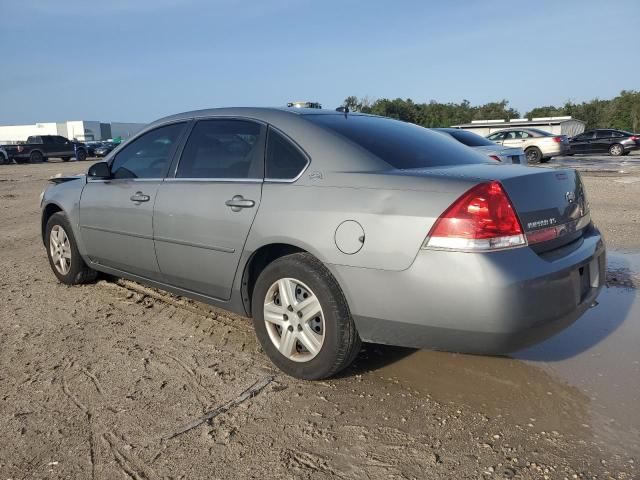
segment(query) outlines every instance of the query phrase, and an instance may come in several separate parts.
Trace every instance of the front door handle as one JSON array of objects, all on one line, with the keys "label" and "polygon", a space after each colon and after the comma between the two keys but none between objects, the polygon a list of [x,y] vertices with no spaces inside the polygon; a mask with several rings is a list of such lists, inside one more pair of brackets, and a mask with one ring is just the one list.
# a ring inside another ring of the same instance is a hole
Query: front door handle
[{"label": "front door handle", "polygon": [[146,202],[150,200],[150,196],[143,194],[140,190],[130,197],[131,201],[139,203],[140,202]]},{"label": "front door handle", "polygon": [[245,199],[242,195],[234,195],[231,200],[226,200],[225,205],[231,208],[232,211],[237,212],[244,208],[250,208],[254,206],[255,202],[249,199]]}]

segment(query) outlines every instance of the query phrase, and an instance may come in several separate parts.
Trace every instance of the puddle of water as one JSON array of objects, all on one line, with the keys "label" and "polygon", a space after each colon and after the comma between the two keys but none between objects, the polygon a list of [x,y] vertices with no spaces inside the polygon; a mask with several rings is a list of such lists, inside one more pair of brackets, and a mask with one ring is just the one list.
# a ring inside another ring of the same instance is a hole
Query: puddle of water
[{"label": "puddle of water", "polygon": [[[603,289],[597,307],[590,310],[568,329],[540,344],[507,357],[490,357],[404,349],[369,345],[368,361],[373,371],[369,374],[395,379],[439,401],[460,403],[494,416],[501,415],[521,425],[533,424],[536,430],[558,430],[595,442],[612,451],[639,454],[640,447],[640,290],[612,287]],[[640,272],[640,254],[611,254],[608,261],[611,266]]]}]

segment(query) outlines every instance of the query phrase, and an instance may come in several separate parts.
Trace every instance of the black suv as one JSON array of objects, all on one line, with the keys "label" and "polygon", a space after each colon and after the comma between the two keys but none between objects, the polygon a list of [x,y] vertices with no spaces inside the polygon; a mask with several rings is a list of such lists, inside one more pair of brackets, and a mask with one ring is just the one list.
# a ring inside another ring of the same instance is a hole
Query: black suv
[{"label": "black suv", "polygon": [[598,129],[585,132],[569,139],[570,145],[570,154],[597,153],[608,153],[613,156],[627,155],[631,151],[640,148],[640,134],[635,134],[620,130],[610,129]]}]

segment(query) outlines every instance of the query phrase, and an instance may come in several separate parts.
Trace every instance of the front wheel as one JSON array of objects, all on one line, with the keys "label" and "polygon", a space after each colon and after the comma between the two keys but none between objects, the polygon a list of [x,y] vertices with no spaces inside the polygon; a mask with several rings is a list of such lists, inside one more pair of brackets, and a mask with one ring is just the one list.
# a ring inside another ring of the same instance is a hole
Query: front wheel
[{"label": "front wheel", "polygon": [[334,277],[320,261],[308,253],[297,253],[279,258],[268,265],[259,276],[254,289],[252,299],[253,321],[257,336],[264,350],[274,364],[287,374],[300,379],[313,380],[330,377],[348,366],[359,352],[361,343],[343,293]]},{"label": "front wheel", "polygon": [[60,282],[69,285],[88,283],[96,279],[97,272],[91,269],[86,265],[77,248],[77,245],[68,221],[66,217],[63,213],[59,212],[52,215],[49,219],[46,226],[47,252],[50,265],[53,272]]},{"label": "front wheel", "polygon": [[528,164],[536,164],[541,162],[542,158],[542,154],[539,148],[535,147],[531,147],[524,151],[526,156]]},{"label": "front wheel", "polygon": [[609,151],[610,155],[615,156],[619,156],[623,155],[624,151],[624,148],[619,144],[614,144],[610,146]]},{"label": "front wheel", "polygon": [[76,153],[76,157],[77,161],[82,161],[86,160],[87,156],[86,151],[83,149],[78,149]]}]

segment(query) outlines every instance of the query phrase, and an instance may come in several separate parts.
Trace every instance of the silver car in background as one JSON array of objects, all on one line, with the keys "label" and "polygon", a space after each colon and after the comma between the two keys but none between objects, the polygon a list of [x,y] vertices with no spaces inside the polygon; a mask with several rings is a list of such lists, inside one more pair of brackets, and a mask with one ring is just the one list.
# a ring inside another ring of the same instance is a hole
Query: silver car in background
[{"label": "silver car in background", "polygon": [[529,164],[546,163],[553,157],[563,155],[569,152],[569,141],[566,135],[555,135],[539,129],[531,128],[511,128],[492,133],[486,137],[491,141],[506,147],[515,147],[523,149]]},{"label": "silver car in background", "polygon": [[530,168],[496,162],[441,134],[419,126],[382,117],[309,109],[230,108],[189,112],[161,119],[145,128],[80,177],[56,177],[40,201],[42,237],[52,271],[63,284],[93,282],[98,271],[128,278],[252,317],[257,336],[268,357],[285,372],[298,378],[317,379],[333,375],[353,362],[362,341],[483,354],[505,353],[538,342],[571,324],[594,303],[604,281],[605,245],[591,218],[581,179],[575,170]]},{"label": "silver car in background", "polygon": [[521,148],[504,147],[493,142],[475,133],[460,129],[454,128],[434,128],[433,130],[448,136],[467,146],[472,148],[479,152],[486,154],[489,157],[500,162],[518,164],[526,164],[526,160],[524,152]]}]

